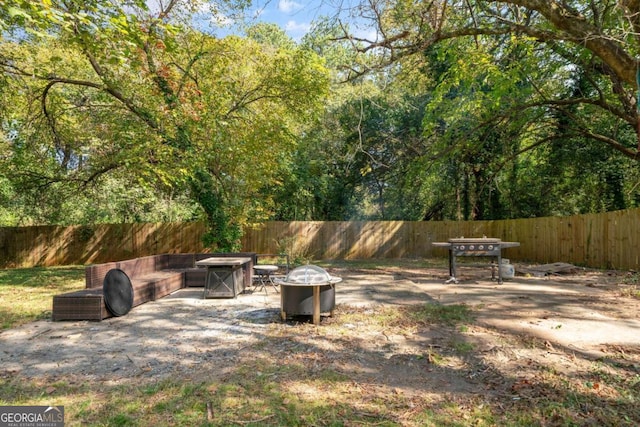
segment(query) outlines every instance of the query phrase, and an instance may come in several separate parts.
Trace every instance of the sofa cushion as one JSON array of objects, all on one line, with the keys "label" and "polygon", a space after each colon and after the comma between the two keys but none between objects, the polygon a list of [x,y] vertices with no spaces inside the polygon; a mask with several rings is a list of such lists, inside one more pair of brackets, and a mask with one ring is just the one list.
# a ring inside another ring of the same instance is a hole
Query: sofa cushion
[{"label": "sofa cushion", "polygon": [[180,269],[195,268],[195,254],[191,253],[189,254],[166,254],[158,255],[156,269],[157,270]]},{"label": "sofa cushion", "polygon": [[112,269],[117,268],[117,262],[107,262],[109,263],[98,264],[87,266],[85,269],[85,288],[102,288],[104,279],[108,271]]},{"label": "sofa cushion", "polygon": [[93,320],[98,321],[112,316],[105,305],[102,288],[92,288],[53,296],[52,320],[56,321],[61,320]]},{"label": "sofa cushion", "polygon": [[121,261],[117,262],[117,267],[123,271],[132,279],[139,276],[143,276],[147,274],[155,272],[157,270],[156,265],[156,256],[144,256],[146,257],[137,258],[129,260]]},{"label": "sofa cushion", "polygon": [[145,302],[156,300],[184,287],[184,271],[176,271],[166,270],[164,271],[156,271],[142,276],[136,277],[131,280],[134,291],[134,306],[138,305]]}]

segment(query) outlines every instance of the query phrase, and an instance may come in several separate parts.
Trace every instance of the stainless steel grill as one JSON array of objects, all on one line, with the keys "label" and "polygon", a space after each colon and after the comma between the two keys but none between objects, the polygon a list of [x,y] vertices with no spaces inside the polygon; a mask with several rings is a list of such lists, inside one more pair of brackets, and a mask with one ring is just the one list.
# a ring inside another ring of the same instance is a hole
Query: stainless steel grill
[{"label": "stainless steel grill", "polygon": [[519,242],[504,242],[499,239],[482,237],[483,238],[452,238],[445,242],[434,242],[433,246],[445,248],[449,249],[449,271],[450,277],[445,283],[458,283],[456,276],[456,257],[464,256],[487,257],[491,257],[493,263],[494,259],[498,265],[492,267],[492,280],[495,280],[495,273],[497,269],[498,281],[499,285],[503,283],[502,272],[500,266],[502,262],[502,250],[506,248],[521,246]]}]

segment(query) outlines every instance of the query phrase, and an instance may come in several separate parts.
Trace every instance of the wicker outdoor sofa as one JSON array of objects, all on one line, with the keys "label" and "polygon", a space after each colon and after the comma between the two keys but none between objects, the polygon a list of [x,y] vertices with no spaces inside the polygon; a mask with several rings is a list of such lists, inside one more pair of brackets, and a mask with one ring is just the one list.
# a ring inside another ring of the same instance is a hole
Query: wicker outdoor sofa
[{"label": "wicker outdoor sofa", "polygon": [[125,272],[130,279],[133,290],[133,307],[147,302],[156,300],[182,288],[189,287],[203,287],[205,282],[206,269],[196,267],[195,262],[212,256],[221,257],[249,257],[253,261],[243,266],[244,282],[251,284],[253,275],[253,265],[256,259],[256,253],[226,253],[222,254],[202,253],[192,253],[190,254],[164,254],[148,256],[121,261],[90,265],[85,268],[85,278],[86,288],[82,290],[58,295],[53,298],[52,320],[92,320],[99,321],[113,316],[106,306],[103,293],[103,282],[107,273],[113,269],[119,269]]}]

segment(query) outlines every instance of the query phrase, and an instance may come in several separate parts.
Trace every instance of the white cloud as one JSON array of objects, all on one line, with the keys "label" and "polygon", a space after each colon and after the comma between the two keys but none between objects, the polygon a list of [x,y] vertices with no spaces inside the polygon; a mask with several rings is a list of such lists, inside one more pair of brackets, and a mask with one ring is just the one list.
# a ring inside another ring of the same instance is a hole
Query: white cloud
[{"label": "white cloud", "polygon": [[354,36],[358,38],[367,40],[375,42],[375,41],[379,41],[380,34],[379,34],[377,30],[373,28],[369,29],[363,28],[359,28],[352,31]]},{"label": "white cloud", "polygon": [[280,0],[278,3],[278,10],[285,13],[292,13],[297,11],[303,7],[303,5],[291,0]]},{"label": "white cloud", "polygon": [[235,19],[225,14],[219,4],[215,1],[203,0],[195,0],[192,4],[195,8],[195,14],[194,19],[201,22],[207,22],[211,25],[218,28],[229,27],[235,23]]},{"label": "white cloud", "polygon": [[227,26],[231,26],[235,21],[231,18],[221,13],[211,14],[211,22],[215,25],[224,27]]},{"label": "white cloud", "polygon": [[194,1],[194,5],[196,8],[196,13],[202,14],[206,14],[210,13],[211,7],[211,6],[208,2],[204,1]]},{"label": "white cloud", "polygon": [[302,33],[302,34],[306,33],[311,29],[311,25],[308,23],[300,23],[293,20],[289,20],[285,25],[285,29],[288,33],[292,33],[297,34]]}]

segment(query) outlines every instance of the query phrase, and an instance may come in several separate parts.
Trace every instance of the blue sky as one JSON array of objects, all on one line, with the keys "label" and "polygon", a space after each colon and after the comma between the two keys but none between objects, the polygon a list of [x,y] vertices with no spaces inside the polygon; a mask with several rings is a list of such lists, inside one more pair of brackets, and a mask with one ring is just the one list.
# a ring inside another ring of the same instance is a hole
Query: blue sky
[{"label": "blue sky", "polygon": [[[324,15],[331,14],[335,14],[335,8],[331,8],[321,0],[310,1],[280,0],[272,0],[268,2],[256,2],[258,8],[254,9],[258,15],[258,20],[275,23],[285,30],[292,38],[298,39],[308,32],[311,26],[312,21]],[[263,3],[262,8],[259,3]]]},{"label": "blue sky", "polygon": [[[300,40],[302,36],[308,32],[311,27],[313,21],[325,16],[335,16],[341,8],[348,8],[351,3],[358,3],[354,0],[313,0],[309,1],[299,0],[254,0],[246,18],[250,21],[275,23],[285,30],[286,33],[295,40]],[[223,29],[225,25],[233,24],[233,20],[222,14],[218,16],[218,21],[223,24],[223,28],[219,28],[214,32],[219,35],[224,35],[228,33],[228,29]],[[210,19],[210,13],[207,17],[202,19]]]}]

